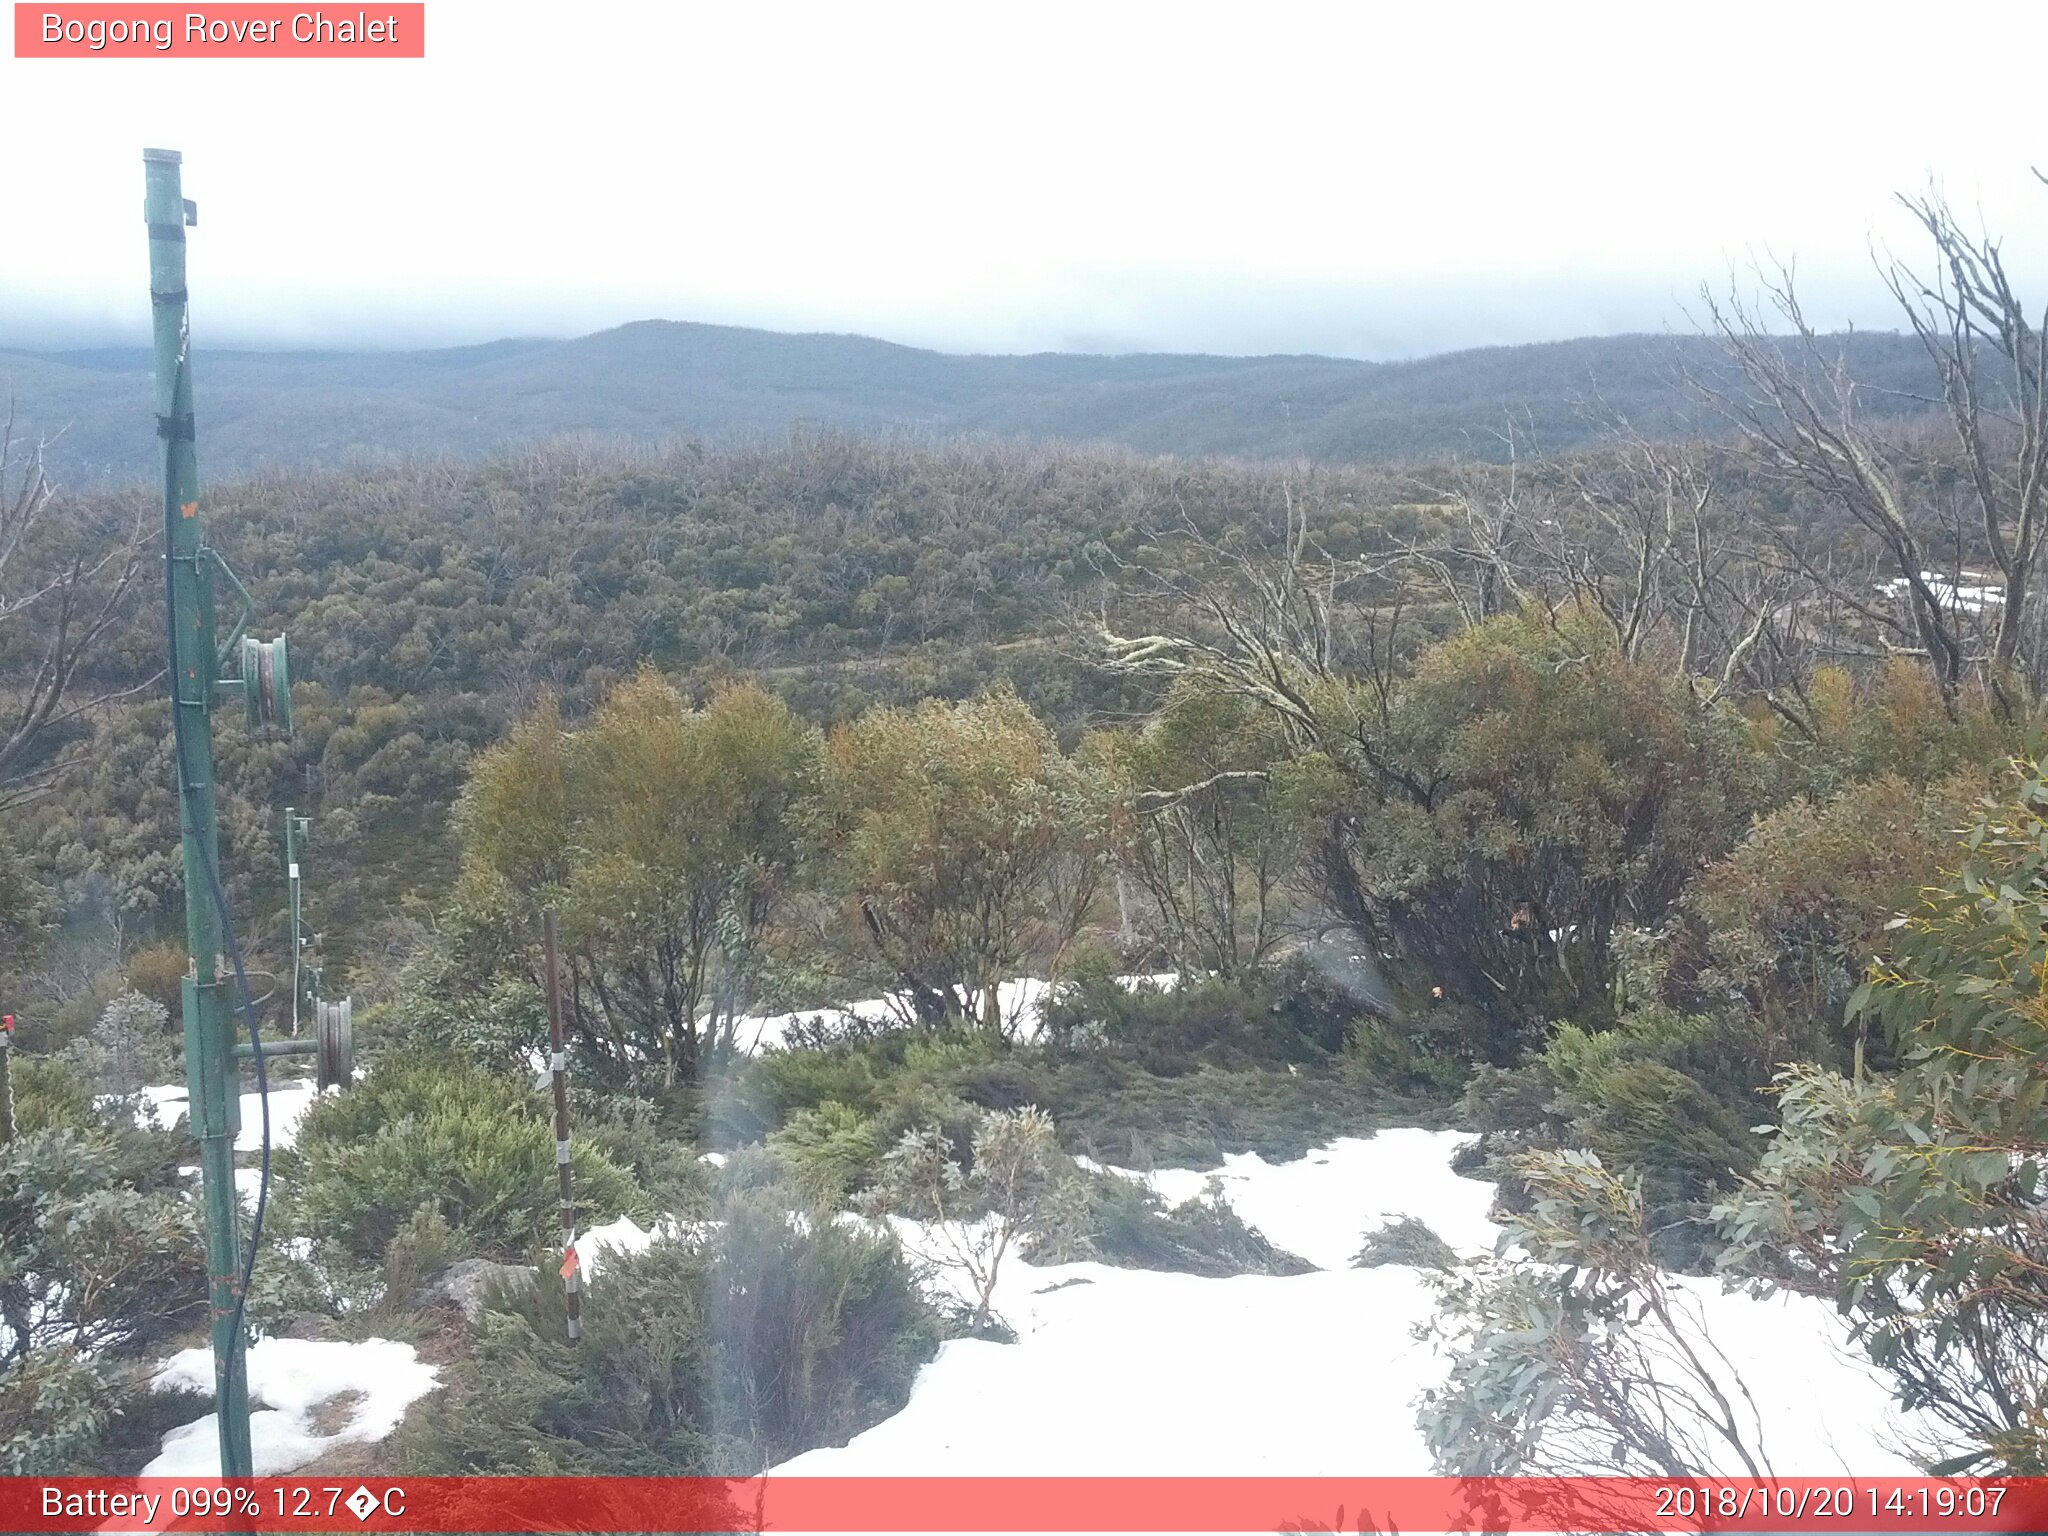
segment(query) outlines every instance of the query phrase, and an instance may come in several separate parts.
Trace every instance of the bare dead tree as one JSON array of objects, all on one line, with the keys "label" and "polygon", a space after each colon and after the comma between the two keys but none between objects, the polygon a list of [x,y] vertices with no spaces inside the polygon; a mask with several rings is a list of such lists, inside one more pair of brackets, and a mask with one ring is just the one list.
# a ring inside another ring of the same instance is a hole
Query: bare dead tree
[{"label": "bare dead tree", "polygon": [[[1924,657],[1950,708],[1965,676],[1979,675],[2005,710],[2016,707],[2013,686],[2037,690],[2044,682],[2035,583],[2048,526],[2048,315],[2033,319],[2012,286],[1999,240],[1969,231],[1937,191],[1899,198],[1933,245],[1933,263],[1925,273],[1893,257],[1878,259],[1879,273],[1929,358],[1938,392],[1923,402],[1947,421],[1946,449],[1929,449],[1911,430],[1872,421],[1868,391],[1814,329],[1802,309],[1789,265],[1759,276],[1760,300],[1704,293],[1709,324],[1736,365],[1737,381],[1694,379],[1701,395],[1733,423],[1760,464],[1843,511],[1876,541],[1885,578],[1872,583],[1852,560],[1853,583],[1834,579],[1833,564],[1787,538],[1778,540],[1787,568],[1825,590],[1828,603],[1859,625],[1881,653]],[[1959,465],[1973,506],[1966,522],[1942,496],[1930,468]],[[1992,568],[1972,583],[1972,566]]]},{"label": "bare dead tree", "polygon": [[[1724,383],[1693,376],[1696,390],[1736,426],[1756,461],[1769,472],[1813,492],[1873,535],[1895,577],[1903,608],[1876,603],[1842,585],[1830,585],[1830,597],[1858,612],[1896,648],[1925,658],[1950,707],[1971,659],[1953,623],[1953,605],[1932,580],[1924,541],[1928,525],[1907,482],[1907,459],[1896,440],[1874,430],[1865,415],[1863,390],[1837,348],[1832,354],[1799,305],[1792,269],[1780,266],[1773,276],[1758,275],[1765,305],[1791,333],[1786,339],[1772,333],[1756,305],[1734,292],[1723,298],[1703,289],[1709,322],[1737,367],[1739,382]],[[1824,572],[1803,561],[1806,576],[1821,580]]]},{"label": "bare dead tree", "polygon": [[2028,624],[2048,508],[2048,314],[2035,323],[2010,283],[2000,241],[1967,231],[1943,197],[1933,190],[1898,199],[1934,244],[1935,265],[1927,277],[1896,259],[1881,265],[1882,275],[1925,349],[1940,381],[1942,398],[1981,517],[1983,545],[2004,586],[1990,659],[1998,675],[2014,667]]},{"label": "bare dead tree", "polygon": [[1522,431],[1512,419],[1496,434],[1506,450],[1504,465],[1468,466],[1451,482],[1425,487],[1452,514],[1446,530],[1433,540],[1412,542],[1402,553],[1405,563],[1421,572],[1456,610],[1463,628],[1520,608],[1534,596],[1536,566],[1541,563],[1540,539],[1531,540],[1553,519],[1526,504],[1521,469]]},{"label": "bare dead tree", "polygon": [[[1344,773],[1424,805],[1437,787],[1387,757],[1381,738],[1402,654],[1401,631],[1407,563],[1400,552],[1340,561],[1324,552],[1313,535],[1308,505],[1291,484],[1281,488],[1283,525],[1274,544],[1210,538],[1183,512],[1178,527],[1151,540],[1164,559],[1143,563],[1110,557],[1123,597],[1159,628],[1125,635],[1103,611],[1091,635],[1095,660],[1111,672],[1168,686],[1185,678],[1250,705],[1275,724],[1289,750],[1321,754]],[[1304,852],[1313,883],[1332,910],[1367,934],[1379,932],[1385,915],[1364,889],[1344,848],[1349,834],[1341,819],[1324,827]],[[1216,787],[1205,784],[1157,787],[1133,808],[1140,816],[1155,816]]]},{"label": "bare dead tree", "polygon": [[[1105,612],[1096,627],[1097,654],[1113,672],[1168,682],[1190,674],[1273,713],[1296,746],[1329,750],[1327,713],[1317,702],[1318,691],[1341,680],[1355,681],[1350,599],[1362,584],[1397,567],[1397,556],[1340,561],[1322,552],[1312,536],[1307,508],[1291,485],[1282,488],[1284,525],[1277,550],[1256,550],[1210,538],[1183,512],[1176,528],[1152,535],[1154,549],[1171,544],[1177,557],[1173,563],[1142,564],[1110,557],[1125,592],[1174,619],[1173,631],[1133,635],[1118,634]],[[1373,662],[1393,648],[1382,627],[1355,630],[1370,639]]]},{"label": "bare dead tree", "polygon": [[1580,407],[1600,438],[1598,449],[1551,462],[1527,460],[1511,424],[1507,464],[1477,469],[1431,492],[1456,510],[1447,536],[1404,549],[1403,556],[1454,608],[1467,626],[1499,610],[1488,594],[1504,594],[1517,605],[1538,604],[1555,618],[1570,606],[1597,612],[1606,620],[1624,657],[1637,662],[1654,653],[1671,659],[1704,709],[1739,691],[1761,697],[1801,734],[1813,734],[1802,695],[1812,659],[1802,617],[1814,583],[1792,563],[1772,557],[1774,529],[1750,527],[1740,506],[1724,502],[1704,444],[1655,440],[1594,399]]},{"label": "bare dead tree", "polygon": [[1661,628],[1676,620],[1678,650],[1689,675],[1702,638],[1699,620],[1713,607],[1696,581],[1691,593],[1674,592],[1688,574],[1682,554],[1701,540],[1714,489],[1695,447],[1659,445],[1624,424],[1606,440],[1602,454],[1577,456],[1563,467],[1566,484],[1587,525],[1585,539],[1560,539],[1556,562],[1574,594],[1598,609],[1612,627],[1622,654],[1631,661],[1640,659]]},{"label": "bare dead tree", "polygon": [[119,684],[87,681],[87,662],[127,615],[147,540],[147,521],[139,502],[125,521],[116,513],[101,527],[92,526],[60,499],[45,467],[45,442],[19,439],[12,402],[0,431],[0,644],[26,661],[24,680],[0,690],[0,810],[35,797],[51,785],[64,760],[46,748],[51,733],[107,704],[153,686],[156,678]]}]

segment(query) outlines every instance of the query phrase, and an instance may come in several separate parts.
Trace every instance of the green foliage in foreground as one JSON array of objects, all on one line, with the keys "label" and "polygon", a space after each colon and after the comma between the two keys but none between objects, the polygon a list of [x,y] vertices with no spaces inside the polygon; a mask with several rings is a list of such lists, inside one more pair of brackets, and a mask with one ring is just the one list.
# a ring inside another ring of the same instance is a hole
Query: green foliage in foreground
[{"label": "green foliage in foreground", "polygon": [[1610,1167],[1637,1171],[1660,1255],[1668,1262],[1699,1269],[1707,1260],[1703,1201],[1732,1185],[1755,1165],[1761,1140],[1751,1129],[1770,1110],[1764,1094],[1776,1065],[1766,1022],[1738,1011],[1693,1015],[1658,1006],[1633,1012],[1612,1029],[1595,1034],[1566,1024],[1528,1064],[1508,1070],[1481,1069],[1467,1093],[1466,1106],[1474,1127],[1487,1134],[1487,1175],[1505,1182],[1512,1198],[1520,1192],[1513,1162],[1517,1150],[1566,1147],[1588,1150]]},{"label": "green foliage in foreground", "polygon": [[[277,1157],[279,1181],[288,1192],[287,1218],[352,1260],[375,1264],[406,1221],[423,1206],[435,1209],[476,1254],[517,1259],[554,1234],[558,1223],[555,1142],[545,1099],[512,1077],[456,1061],[389,1055],[350,1093],[322,1099],[306,1114],[294,1149]],[[649,1215],[642,1192],[629,1174],[586,1138],[572,1138],[577,1198],[584,1225],[595,1225],[626,1213]]]},{"label": "green foliage in foreground", "polygon": [[1212,1180],[1203,1194],[1171,1208],[1137,1180],[1115,1175],[1090,1175],[1085,1187],[1084,1204],[1071,1230],[1030,1246],[1028,1253],[1034,1264],[1088,1259],[1115,1266],[1216,1277],[1247,1274],[1290,1275],[1312,1272],[1314,1265],[1278,1247],[1241,1219]]},{"label": "green foliage in foreground", "polygon": [[2048,1087],[2048,776],[2036,765],[2003,802],[1986,807],[1967,839],[1964,868],[1895,932],[1890,960],[1852,998],[1852,1013],[1869,1007],[1903,1064],[1896,1073],[1847,1077],[1810,1066],[1790,1068],[1778,1083],[1783,1122],[1754,1177],[1716,1212],[1731,1240],[1727,1266],[1789,1286],[1834,1293],[1877,1363],[1892,1372],[1904,1403],[1925,1407],[1960,1436],[1967,1450],[1950,1469],[2030,1476],[2048,1473]]},{"label": "green foliage in foreground", "polygon": [[1403,1216],[1369,1232],[1353,1262],[1353,1267],[1362,1268],[1401,1265],[1449,1272],[1459,1263],[1457,1253],[1425,1223],[1413,1217]]},{"label": "green foliage in foreground", "polygon": [[1660,1267],[1650,1240],[1640,1186],[1587,1153],[1532,1153],[1516,1170],[1531,1196],[1526,1209],[1509,1217],[1501,1246],[1514,1258],[1462,1271],[1440,1286],[1438,1315],[1424,1329],[1449,1346],[1453,1359],[1444,1383],[1423,1393],[1417,1420],[1439,1473],[1455,1476],[1633,1474],[1693,1477],[1704,1467],[1736,1463],[1758,1478],[1768,1467],[1755,1405],[1732,1381],[1691,1303]]},{"label": "green foliage in foreground", "polygon": [[[1714,1210],[1729,1280],[1834,1297],[1906,1408],[1924,1410],[1952,1440],[1935,1474],[2042,1475],[2048,1465],[2048,1175],[2048,775],[2031,767],[2002,802],[1987,802],[1966,840],[1962,869],[1892,930],[1887,958],[1848,1002],[1852,1021],[1867,1013],[1881,1026],[1892,1070],[1843,1073],[1810,1063],[1784,1068],[1775,1082],[1781,1121],[1756,1167]],[[1752,1410],[1714,1379],[1712,1347],[1663,1279],[1647,1220],[1644,1179],[1611,1173],[1590,1153],[1552,1151],[1519,1160],[1527,1207],[1510,1221],[1510,1237],[1543,1268],[1500,1266],[1447,1292],[1446,1320],[1457,1353],[1447,1385],[1426,1400],[1421,1422],[1442,1471],[1465,1474],[1634,1469],[1686,1473],[1715,1448],[1755,1469],[1764,1455]]]},{"label": "green foliage in foreground", "polygon": [[438,1392],[417,1409],[396,1440],[396,1463],[404,1471],[442,1475],[747,1475],[813,1446],[841,1442],[903,1406],[915,1371],[938,1347],[940,1328],[894,1240],[880,1232],[792,1217],[787,1190],[752,1193],[726,1206],[721,1227],[701,1240],[661,1241],[636,1256],[609,1256],[593,1284],[581,1345],[566,1344],[560,1287],[528,1287],[498,1298]]},{"label": "green foliage in foreground", "polygon": [[22,1061],[21,1133],[0,1147],[0,1474],[73,1472],[100,1464],[106,1433],[146,1395],[144,1362],[204,1314],[206,1278],[195,1205],[176,1172],[182,1144],[167,1133],[138,1125],[127,1103],[96,1110],[87,1084],[55,1062]]}]

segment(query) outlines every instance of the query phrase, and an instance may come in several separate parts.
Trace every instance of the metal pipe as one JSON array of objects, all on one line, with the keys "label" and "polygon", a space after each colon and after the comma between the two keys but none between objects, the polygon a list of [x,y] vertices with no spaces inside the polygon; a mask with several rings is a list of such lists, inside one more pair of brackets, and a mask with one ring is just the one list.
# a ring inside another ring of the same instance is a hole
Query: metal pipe
[{"label": "metal pipe", "polygon": [[[263,1040],[261,1054],[267,1060],[283,1057],[316,1055],[320,1048],[317,1041],[310,1039]],[[238,1060],[252,1059],[257,1053],[245,1042],[233,1045],[233,1055]]]}]

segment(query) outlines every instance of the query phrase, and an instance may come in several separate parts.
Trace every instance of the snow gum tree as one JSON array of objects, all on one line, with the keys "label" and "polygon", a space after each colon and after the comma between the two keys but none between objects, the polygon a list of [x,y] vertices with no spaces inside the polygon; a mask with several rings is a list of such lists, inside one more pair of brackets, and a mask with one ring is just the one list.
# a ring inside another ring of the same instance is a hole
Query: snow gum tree
[{"label": "snow gum tree", "polygon": [[703,1058],[727,1046],[758,965],[765,931],[787,892],[797,861],[797,807],[812,790],[818,739],[782,702],[753,686],[730,687],[696,710],[650,668],[616,688],[585,727],[569,732],[549,702],[479,761],[459,810],[465,861],[456,906],[467,953],[485,975],[517,966],[538,979],[533,914],[550,903],[560,910],[571,1018],[588,1041],[625,1062],[658,1061],[668,1082],[694,1074]]},{"label": "snow gum tree", "polygon": [[1290,934],[1285,899],[1303,869],[1309,823],[1295,805],[1289,747],[1275,718],[1242,698],[1184,680],[1173,688],[1155,718],[1140,732],[1096,739],[1117,788],[1116,844],[1121,885],[1136,897],[1136,924],[1162,948],[1175,970],[1231,977],[1266,961]]},{"label": "snow gum tree", "polygon": [[1057,974],[1107,870],[1106,798],[1101,780],[1062,754],[1053,733],[1007,689],[964,704],[930,699],[913,708],[874,709],[832,735],[825,754],[820,822],[825,881],[842,917],[834,939],[857,974],[903,994],[921,1024],[962,1023],[994,1039],[1010,1039],[1018,1022],[1003,1014],[998,984],[1034,967]]},{"label": "snow gum tree", "polygon": [[1752,1178],[1715,1212],[1730,1242],[1727,1267],[1778,1285],[1835,1296],[1877,1364],[1892,1372],[1905,1405],[1926,1409],[1959,1437],[1964,1449],[1944,1470],[2029,1475],[2048,1473],[2048,1120],[2048,778],[2039,765],[2025,771],[2010,795],[1984,808],[1967,837],[1962,867],[1894,928],[1888,957],[1850,1000],[1851,1016],[1869,1011],[1902,1061],[1896,1073],[1846,1076],[1806,1065],[1779,1077],[1780,1126]]}]

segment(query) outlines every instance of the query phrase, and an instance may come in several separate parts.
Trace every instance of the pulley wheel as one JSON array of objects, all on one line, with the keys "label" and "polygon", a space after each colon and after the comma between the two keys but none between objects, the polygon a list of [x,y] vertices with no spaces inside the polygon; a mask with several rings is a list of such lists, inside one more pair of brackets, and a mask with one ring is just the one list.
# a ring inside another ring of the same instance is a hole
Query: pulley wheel
[{"label": "pulley wheel", "polygon": [[281,635],[272,641],[264,642],[246,636],[242,642],[242,676],[248,725],[252,731],[272,725],[289,737],[292,727],[287,637]]},{"label": "pulley wheel", "polygon": [[317,1086],[323,1090],[331,1086],[346,1086],[351,1082],[353,1069],[352,999],[344,998],[337,1001],[323,1001],[316,1004],[315,1022],[317,1047]]}]

